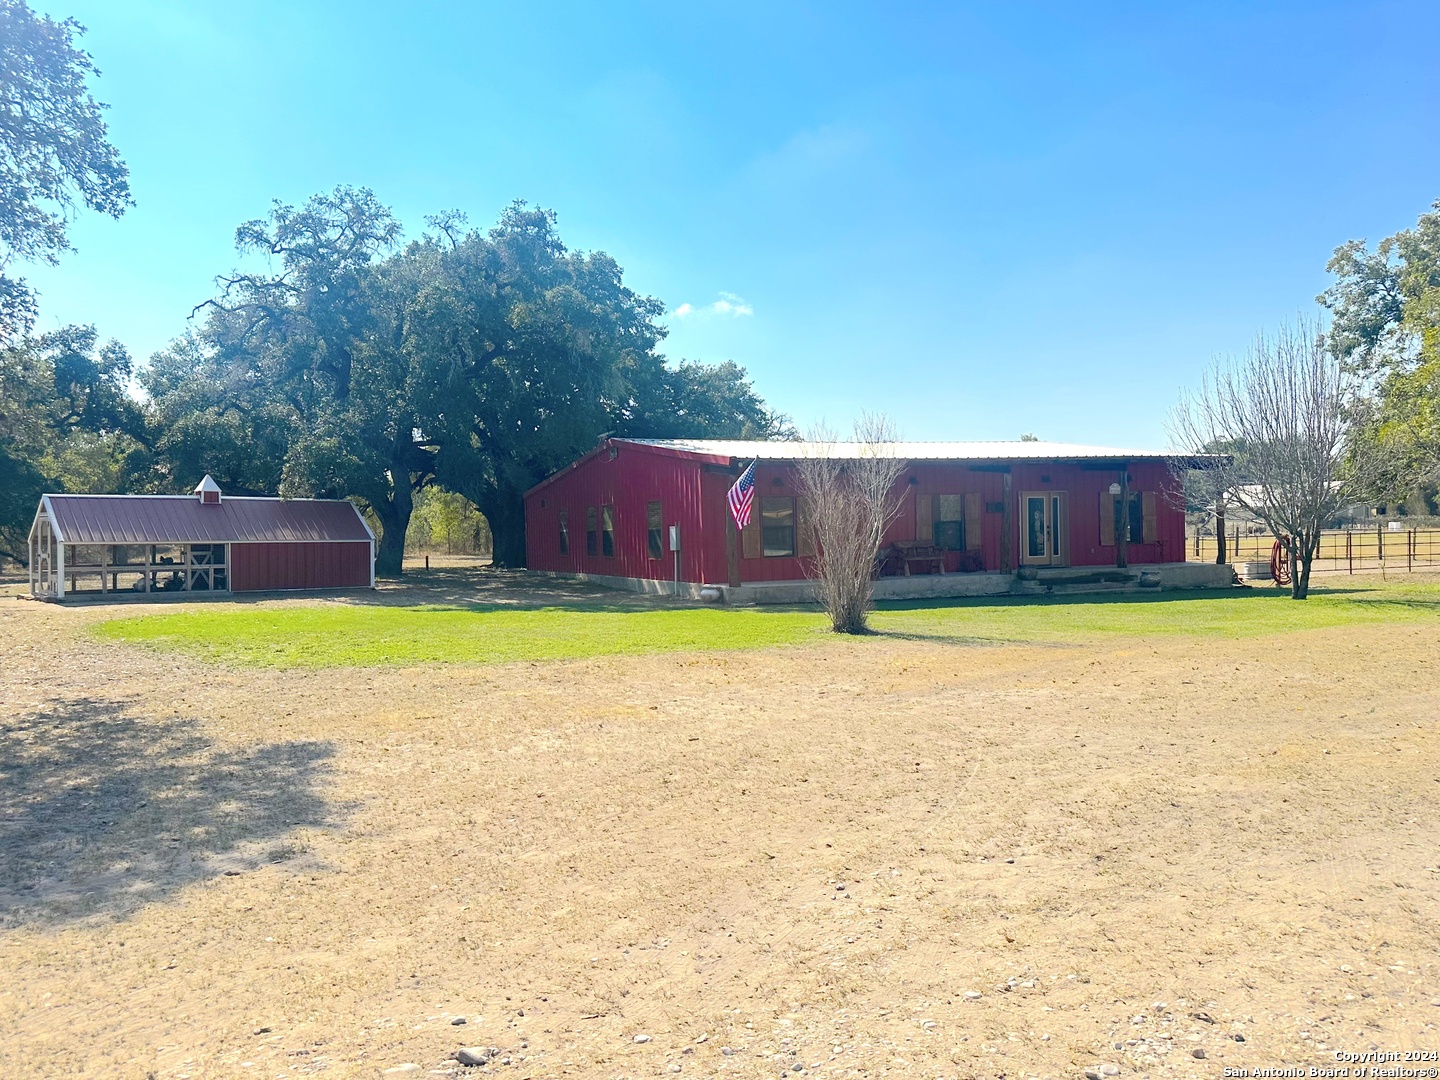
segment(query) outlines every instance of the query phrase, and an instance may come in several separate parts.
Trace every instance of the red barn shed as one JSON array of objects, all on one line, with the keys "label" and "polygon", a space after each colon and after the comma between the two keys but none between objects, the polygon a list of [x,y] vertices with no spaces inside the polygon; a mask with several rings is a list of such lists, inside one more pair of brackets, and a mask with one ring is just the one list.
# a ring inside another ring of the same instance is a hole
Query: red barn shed
[{"label": "red barn shed", "polygon": [[[1228,574],[1185,562],[1185,524],[1170,456],[1161,452],[1037,442],[899,443],[895,454],[907,464],[894,492],[901,509],[886,536],[885,576],[877,585],[877,596],[982,594],[1015,591],[1017,583],[1096,579],[1095,568],[1125,569],[1102,584],[1212,584]],[[530,490],[525,496],[528,566],[535,571],[578,576],[623,588],[694,595],[713,585],[732,600],[796,599],[811,555],[805,509],[796,481],[795,462],[816,450],[798,442],[607,439],[584,457]],[[726,503],[726,492],[749,463],[756,462],[754,508],[748,528],[737,532]],[[843,442],[829,451],[842,457],[858,450]]]},{"label": "red barn shed", "polygon": [[225,496],[208,474],[190,495],[87,495],[47,494],[41,497],[29,538],[31,596],[59,600],[79,595],[105,596],[348,588],[374,586],[374,536],[356,507],[347,501]]}]

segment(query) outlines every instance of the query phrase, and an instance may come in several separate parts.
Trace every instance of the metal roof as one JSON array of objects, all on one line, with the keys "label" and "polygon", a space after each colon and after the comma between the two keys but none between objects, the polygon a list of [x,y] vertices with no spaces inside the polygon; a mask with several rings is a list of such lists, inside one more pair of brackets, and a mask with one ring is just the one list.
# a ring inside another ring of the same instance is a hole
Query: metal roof
[{"label": "metal roof", "polygon": [[[1229,460],[1229,456],[1094,446],[1066,443],[1016,440],[980,442],[898,442],[891,444],[895,457],[907,462],[946,461],[969,462],[1082,461],[1109,462],[1162,461],[1174,468],[1209,469]],[[626,445],[652,449],[671,454],[693,455],[733,467],[736,463],[751,460],[796,461],[811,457],[859,458],[861,444],[853,442],[824,443],[800,441],[606,438],[585,455],[532,486],[525,494],[527,498],[606,450]]]},{"label": "metal roof", "polygon": [[[1055,442],[1025,441],[948,442],[897,442],[891,445],[895,457],[910,461],[981,461],[1122,460],[1126,461],[1190,459],[1197,456],[1154,450],[1102,447]],[[800,460],[810,456],[826,456],[838,458],[855,458],[860,456],[862,444],[851,442],[821,443],[798,441],[695,440],[673,439],[613,439],[617,443],[629,443],[683,452],[744,459],[777,460]]]},{"label": "metal roof", "polygon": [[46,494],[41,500],[62,542],[88,544],[221,543],[335,541],[370,541],[373,537],[356,507],[351,502],[334,500],[296,500],[250,497],[224,497],[220,503],[202,504],[196,495],[92,495]]}]

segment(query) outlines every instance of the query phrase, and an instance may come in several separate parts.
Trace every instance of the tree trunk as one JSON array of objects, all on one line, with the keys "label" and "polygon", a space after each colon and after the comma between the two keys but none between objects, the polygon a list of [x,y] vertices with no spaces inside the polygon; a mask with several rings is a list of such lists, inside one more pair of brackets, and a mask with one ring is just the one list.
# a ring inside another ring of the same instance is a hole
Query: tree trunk
[{"label": "tree trunk", "polygon": [[376,560],[376,575],[382,577],[399,577],[403,573],[404,537],[403,530],[391,527],[382,516],[383,532],[378,546]]},{"label": "tree trunk", "polygon": [[479,505],[490,526],[492,537],[492,565],[496,567],[523,568],[526,564],[526,544],[523,496],[519,493],[511,493],[504,490],[497,490]]},{"label": "tree trunk", "polygon": [[397,577],[402,576],[406,534],[413,509],[413,493],[409,485],[409,472],[399,472],[406,481],[396,489],[388,500],[373,502],[372,507],[381,523],[382,533],[376,557],[376,575],[386,577]]},{"label": "tree trunk", "polygon": [[1307,536],[1293,538],[1291,544],[1289,553],[1292,579],[1292,599],[1303,600],[1308,599],[1309,578],[1315,552],[1318,546],[1318,539]]},{"label": "tree trunk", "polygon": [[1217,543],[1217,551],[1216,564],[1223,564],[1227,562],[1227,543],[1225,531],[1226,523],[1226,508],[1222,502],[1217,501],[1215,511]]}]

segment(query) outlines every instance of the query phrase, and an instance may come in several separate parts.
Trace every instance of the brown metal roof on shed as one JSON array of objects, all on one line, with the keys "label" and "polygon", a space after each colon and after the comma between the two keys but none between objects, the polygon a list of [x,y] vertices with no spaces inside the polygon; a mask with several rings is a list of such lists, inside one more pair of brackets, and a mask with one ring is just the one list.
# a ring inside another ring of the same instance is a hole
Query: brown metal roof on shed
[{"label": "brown metal roof on shed", "polygon": [[63,543],[80,544],[229,543],[333,541],[371,541],[371,534],[355,506],[347,501],[227,497],[220,503],[204,504],[194,496],[102,495],[74,495],[52,494],[43,498]]}]

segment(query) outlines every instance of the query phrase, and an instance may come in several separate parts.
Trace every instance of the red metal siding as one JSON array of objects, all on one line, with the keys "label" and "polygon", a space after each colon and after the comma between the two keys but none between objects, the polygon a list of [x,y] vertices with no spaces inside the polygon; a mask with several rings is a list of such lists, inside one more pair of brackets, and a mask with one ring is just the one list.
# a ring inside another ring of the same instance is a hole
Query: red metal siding
[{"label": "red metal siding", "polygon": [[[704,463],[696,457],[654,452],[641,446],[620,444],[613,459],[607,451],[590,456],[526,497],[527,564],[531,569],[649,579],[674,579],[674,563],[668,540],[669,525],[679,524],[681,532],[681,580],[692,582],[713,580],[702,575],[705,530],[701,512],[701,492],[714,485],[702,485]],[[597,536],[597,554],[586,555],[586,510],[609,505],[615,508],[615,555],[602,555],[601,537]],[[649,557],[647,503],[660,501],[663,525],[661,558]],[[568,510],[569,551],[561,555],[559,539],[559,514]],[[722,518],[721,525],[721,574],[724,559]]]},{"label": "red metal siding", "polygon": [[[713,468],[713,459],[657,452],[632,444],[620,444],[613,459],[604,449],[530,494],[526,501],[528,564],[536,569],[642,578],[672,578],[673,568],[668,551],[661,560],[649,560],[646,551],[646,503],[654,498],[662,502],[665,523],[682,525],[682,581],[724,583],[727,579],[725,494],[734,477]],[[1115,565],[1115,546],[1100,544],[1100,495],[1121,478],[1118,469],[1057,462],[1017,462],[1010,464],[1011,569],[1018,555],[1021,520],[1019,501],[1022,492],[1067,492],[1071,565]],[[961,462],[919,462],[907,467],[898,482],[901,509],[886,536],[886,543],[916,538],[916,500],[938,494],[979,493],[984,509],[981,553],[985,570],[1001,570],[1003,514],[989,508],[1005,501],[1003,464],[984,469]],[[1132,565],[1185,560],[1184,512],[1171,502],[1177,481],[1163,461],[1144,461],[1129,465],[1131,492],[1156,492],[1157,542],[1130,542],[1127,557]],[[616,507],[616,554],[612,557],[585,555],[585,511],[606,504]],[[805,576],[805,560],[797,558],[739,558],[741,581],[795,580]],[[763,496],[796,496],[793,462],[760,461],[756,470],[756,512]],[[569,510],[570,550],[566,557],[559,554],[558,517],[560,509]],[[946,571],[957,571],[961,553],[946,555]]]},{"label": "red metal siding", "polygon": [[[1105,545],[1100,542],[1100,494],[1108,491],[1109,485],[1120,480],[1119,470],[1093,471],[1070,467],[1074,472],[1061,480],[1064,470],[1046,471],[1056,483],[1022,488],[1019,477],[1014,481],[1013,490],[1045,490],[1069,483],[1071,560],[1073,565],[1115,565],[1115,545]],[[1184,514],[1176,498],[1177,480],[1163,462],[1135,462],[1129,466],[1129,486],[1132,493],[1156,492],[1156,541],[1148,544],[1133,539],[1127,546],[1127,560],[1131,565],[1185,561],[1185,537]],[[1027,466],[1037,478],[1042,474],[1038,467]]]},{"label": "red metal siding", "polygon": [[371,584],[371,546],[368,542],[265,543],[231,544],[231,587],[234,592],[367,587]]}]

